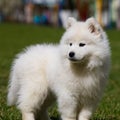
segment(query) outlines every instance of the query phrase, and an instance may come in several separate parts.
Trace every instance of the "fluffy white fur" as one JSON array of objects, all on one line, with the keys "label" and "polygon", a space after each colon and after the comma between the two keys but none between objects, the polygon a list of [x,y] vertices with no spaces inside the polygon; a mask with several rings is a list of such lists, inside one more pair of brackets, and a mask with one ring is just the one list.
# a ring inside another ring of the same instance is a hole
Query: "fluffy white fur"
[{"label": "fluffy white fur", "polygon": [[109,44],[106,35],[100,26],[95,20],[94,18],[90,18],[84,22],[78,22],[73,18],[69,18],[67,27],[65,32],[61,39],[60,44],[56,45],[51,44],[46,46],[46,44],[33,46],[29,47],[23,52],[18,55],[13,64],[9,83],[8,100],[8,104],[12,105],[16,104],[21,111],[23,120],[48,120],[49,118],[47,114],[47,109],[56,99],[58,103],[58,108],[61,115],[62,120],[89,120],[97,105],[101,97],[103,91],[105,87],[109,72],[110,60],[110,53]]}]

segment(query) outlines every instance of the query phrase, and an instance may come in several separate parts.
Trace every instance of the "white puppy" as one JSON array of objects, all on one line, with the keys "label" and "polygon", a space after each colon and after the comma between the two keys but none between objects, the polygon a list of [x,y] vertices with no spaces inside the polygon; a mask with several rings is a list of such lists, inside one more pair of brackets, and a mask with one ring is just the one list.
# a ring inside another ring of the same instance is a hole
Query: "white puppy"
[{"label": "white puppy", "polygon": [[101,97],[103,91],[105,87],[109,72],[110,60],[110,50],[108,41],[106,35],[103,30],[94,18],[90,18],[84,22],[79,22],[72,18],[68,19],[67,29],[58,45],[45,45],[47,44],[33,46],[29,47],[23,52],[18,55],[13,64],[11,75],[9,83],[8,100],[8,105],[14,105],[15,103],[22,113],[22,120],[48,120],[49,118],[47,114],[47,108],[57,99],[59,111],[63,120],[89,120],[97,105]]}]

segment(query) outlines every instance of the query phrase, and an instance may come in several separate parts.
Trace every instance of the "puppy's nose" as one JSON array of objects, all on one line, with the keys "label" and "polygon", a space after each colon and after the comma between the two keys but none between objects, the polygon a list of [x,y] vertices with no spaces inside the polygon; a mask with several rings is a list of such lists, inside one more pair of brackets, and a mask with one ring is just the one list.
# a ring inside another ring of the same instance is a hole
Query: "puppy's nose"
[{"label": "puppy's nose", "polygon": [[76,55],[75,54],[74,52],[70,52],[69,55],[70,58],[72,58]]}]

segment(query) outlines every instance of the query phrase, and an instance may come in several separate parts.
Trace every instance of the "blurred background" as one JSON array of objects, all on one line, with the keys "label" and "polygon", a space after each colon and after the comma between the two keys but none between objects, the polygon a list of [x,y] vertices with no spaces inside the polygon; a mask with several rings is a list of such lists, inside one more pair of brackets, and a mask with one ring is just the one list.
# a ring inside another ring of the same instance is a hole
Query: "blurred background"
[{"label": "blurred background", "polygon": [[65,27],[66,21],[66,20],[70,15],[70,17],[74,17],[80,20],[86,20],[88,17],[93,16],[97,19],[102,26],[106,28],[115,28],[120,29],[120,0],[0,0],[0,23],[3,22],[14,22],[31,24],[46,25],[57,26],[55,27],[61,26]]}]

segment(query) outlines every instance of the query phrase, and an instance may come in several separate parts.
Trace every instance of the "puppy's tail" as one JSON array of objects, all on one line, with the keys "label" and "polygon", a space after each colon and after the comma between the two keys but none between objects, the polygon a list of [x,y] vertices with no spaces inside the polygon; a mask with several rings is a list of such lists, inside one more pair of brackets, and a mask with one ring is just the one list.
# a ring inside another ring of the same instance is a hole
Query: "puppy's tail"
[{"label": "puppy's tail", "polygon": [[8,106],[12,106],[12,105],[16,104],[17,98],[17,96],[19,88],[18,82],[15,74],[14,71],[12,71],[10,77],[8,89],[7,102]]}]

